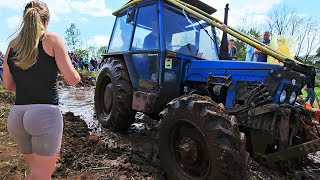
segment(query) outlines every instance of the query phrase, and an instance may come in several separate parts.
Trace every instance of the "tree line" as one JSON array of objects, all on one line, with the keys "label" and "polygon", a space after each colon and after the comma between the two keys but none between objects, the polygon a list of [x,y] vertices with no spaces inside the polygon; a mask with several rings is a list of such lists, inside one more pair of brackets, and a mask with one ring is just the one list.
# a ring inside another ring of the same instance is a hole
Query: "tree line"
[{"label": "tree line", "polygon": [[81,34],[80,30],[76,27],[75,23],[71,23],[69,27],[67,27],[65,32],[66,34],[65,38],[67,46],[77,55],[81,57],[87,57],[90,55],[99,59],[101,56],[101,55],[105,53],[106,46],[97,47],[93,46],[91,46],[84,48],[80,48],[82,44],[81,35]]},{"label": "tree line", "polygon": [[[299,13],[295,10],[290,8],[286,5],[279,5],[274,8],[267,14],[266,25],[262,29],[269,31],[273,35],[279,35],[288,37],[292,37],[296,42],[296,46],[295,50],[292,55],[303,62],[307,62],[312,61],[313,57],[320,56],[320,36],[318,32],[320,27],[319,17],[309,17]],[[236,29],[251,36],[257,39],[261,39],[261,29],[251,24],[246,22],[248,18],[243,18],[241,24],[243,24]],[[237,40],[236,43],[237,51],[238,49],[237,55],[239,59],[244,60],[246,55],[246,48],[247,44],[241,41]],[[310,54],[316,50],[316,55],[312,55]]]}]

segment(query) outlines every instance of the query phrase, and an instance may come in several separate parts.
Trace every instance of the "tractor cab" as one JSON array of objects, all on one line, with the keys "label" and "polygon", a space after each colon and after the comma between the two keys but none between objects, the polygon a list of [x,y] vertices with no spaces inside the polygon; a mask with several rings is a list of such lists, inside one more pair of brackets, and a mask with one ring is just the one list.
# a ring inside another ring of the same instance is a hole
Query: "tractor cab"
[{"label": "tractor cab", "polygon": [[[164,1],[145,1],[137,3],[130,1],[122,8],[114,13],[116,17],[115,23],[105,58],[116,55],[123,56],[130,74],[131,81],[134,89],[146,92],[153,93],[158,100],[162,93],[162,99],[159,103],[163,105],[173,98],[179,96],[182,92],[181,81],[183,63],[192,60],[218,60],[218,46],[215,28],[199,18]],[[190,3],[203,9],[210,14],[217,10],[199,1],[190,1]],[[157,112],[156,108],[147,110],[134,104],[137,110],[142,110],[146,113],[151,112]],[[144,96],[137,91],[133,98]]]}]

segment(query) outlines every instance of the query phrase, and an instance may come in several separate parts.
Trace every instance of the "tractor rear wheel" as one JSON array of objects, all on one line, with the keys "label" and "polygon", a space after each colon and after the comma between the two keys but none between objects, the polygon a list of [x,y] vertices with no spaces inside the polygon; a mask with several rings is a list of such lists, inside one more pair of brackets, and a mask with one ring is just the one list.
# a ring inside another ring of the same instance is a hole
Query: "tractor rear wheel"
[{"label": "tractor rear wheel", "polygon": [[97,78],[94,101],[95,99],[95,112],[98,120],[103,126],[111,129],[117,131],[125,130],[135,121],[134,117],[135,115],[132,109],[133,90],[130,78],[125,64],[123,60],[118,59],[114,58],[109,58],[104,61],[104,64],[102,64]]},{"label": "tractor rear wheel", "polygon": [[177,98],[170,102],[165,110],[160,113],[161,120],[159,126],[159,135],[158,140],[160,163],[166,173],[168,180],[179,180],[230,179],[245,179],[247,176],[247,168],[249,155],[245,150],[245,138],[244,134],[239,132],[236,120],[234,116],[229,116],[225,110],[208,97],[196,95],[189,95]]}]

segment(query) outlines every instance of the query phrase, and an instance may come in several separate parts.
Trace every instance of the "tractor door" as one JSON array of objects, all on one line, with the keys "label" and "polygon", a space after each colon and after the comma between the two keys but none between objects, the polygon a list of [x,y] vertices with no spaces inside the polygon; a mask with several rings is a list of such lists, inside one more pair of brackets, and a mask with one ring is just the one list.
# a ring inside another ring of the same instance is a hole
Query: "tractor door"
[{"label": "tractor door", "polygon": [[159,86],[159,60],[160,56],[159,43],[159,24],[158,17],[157,4],[150,4],[145,6],[139,7],[136,21],[136,25],[132,43],[131,47],[132,57],[138,76],[139,81],[138,85],[138,89],[156,90],[158,90]]},{"label": "tractor door", "polygon": [[210,25],[195,16],[168,4],[165,4],[163,12],[164,40],[165,38],[166,57],[164,61],[163,82],[161,92],[162,96],[169,99],[172,99],[181,95],[183,91],[183,81],[182,76],[185,75],[186,65],[192,60],[218,60],[216,37]]}]

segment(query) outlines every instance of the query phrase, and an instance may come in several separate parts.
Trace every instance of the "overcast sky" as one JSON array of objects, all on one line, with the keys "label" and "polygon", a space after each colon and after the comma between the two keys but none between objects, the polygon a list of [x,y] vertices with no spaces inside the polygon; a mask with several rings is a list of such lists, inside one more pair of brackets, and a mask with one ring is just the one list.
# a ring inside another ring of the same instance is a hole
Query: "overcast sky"
[{"label": "overcast sky", "polygon": [[[112,14],[113,11],[121,7],[128,0],[43,0],[48,6],[51,13],[51,19],[49,24],[48,31],[52,31],[58,33],[63,39],[66,35],[65,30],[71,23],[75,23],[82,35],[83,46],[88,46],[92,45],[97,47],[107,45],[114,21]],[[254,24],[256,26],[262,27],[261,30],[263,30],[267,14],[273,8],[277,5],[285,4],[290,8],[294,9],[300,14],[304,16],[320,16],[319,8],[320,6],[320,0],[307,0],[303,1],[299,0],[201,0],[204,2],[212,6],[218,10],[214,15],[216,17],[223,20],[224,7],[226,3],[230,3],[229,21],[229,25],[235,27],[240,26],[244,16],[248,23]],[[23,9],[28,0],[0,0],[0,18],[1,22],[0,35],[0,51],[5,52],[10,36],[15,32],[21,20]]]}]

